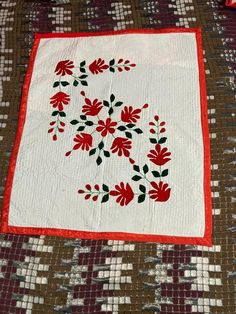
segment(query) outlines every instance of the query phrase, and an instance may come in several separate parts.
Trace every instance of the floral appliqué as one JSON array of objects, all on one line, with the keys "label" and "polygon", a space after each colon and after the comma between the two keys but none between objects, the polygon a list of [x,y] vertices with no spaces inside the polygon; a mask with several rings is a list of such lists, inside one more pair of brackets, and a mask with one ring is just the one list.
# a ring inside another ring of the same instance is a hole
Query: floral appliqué
[{"label": "floral appliqu\u00e9", "polygon": [[[142,203],[148,198],[156,202],[166,202],[170,197],[171,188],[169,187],[168,183],[164,182],[164,178],[168,176],[169,171],[166,167],[162,170],[162,166],[167,164],[171,159],[171,154],[167,147],[163,147],[168,138],[162,135],[167,131],[164,127],[166,123],[164,121],[160,122],[158,115],[154,115],[153,121],[149,122],[151,136],[149,139],[150,143],[155,146],[148,152],[146,156],[149,161],[157,167],[156,170],[150,171],[149,167],[146,163],[142,166],[137,165],[134,160],[130,156],[130,150],[132,146],[132,141],[127,138],[116,137],[113,142],[111,149],[112,153],[116,153],[120,156],[128,157],[133,169],[134,173],[133,177],[131,179],[135,182],[142,182],[138,186],[138,191],[134,190],[133,184],[126,182],[120,182],[119,184],[115,184],[114,188],[111,188],[105,184],[99,185],[95,183],[94,188],[89,184],[86,185],[84,189],[79,189],[77,193],[83,194],[86,200],[92,199],[94,201],[100,200],[103,203],[108,202],[111,197],[115,197],[116,203],[122,206],[126,206],[136,199],[138,203]],[[107,128],[112,128],[112,135],[118,129],[125,132],[130,126],[131,130],[135,125],[125,124],[120,127],[117,123],[112,125],[110,119]],[[121,113],[121,120],[125,113],[129,112],[131,113],[136,111],[136,115],[140,113],[142,109],[149,107],[146,103],[141,109],[134,109],[131,107],[128,112],[127,109],[123,109]],[[140,116],[133,118],[132,122],[137,122]],[[125,118],[121,121],[128,123],[131,121]],[[143,133],[141,129],[140,130],[139,134]]]},{"label": "floral appliqu\u00e9", "polygon": [[[88,79],[90,75],[97,75],[102,73],[106,71],[109,71],[113,73],[126,71],[130,71],[137,64],[132,63],[128,60],[125,60],[121,58],[117,61],[113,59],[108,62],[100,58],[99,58],[87,65],[86,60],[80,62],[79,66],[75,66],[73,61],[69,60],[65,60],[59,61],[55,68],[55,74],[59,77],[53,84],[53,88],[58,89],[58,90],[50,99],[50,104],[54,110],[51,115],[56,120],[52,120],[49,124],[50,126],[47,132],[53,134],[52,138],[55,142],[58,138],[58,134],[63,133],[65,128],[66,124],[63,120],[66,116],[65,108],[70,102],[70,95],[62,91],[63,88],[69,85],[73,85],[74,87],[81,86],[88,86]],[[98,114],[101,108],[99,103],[90,103],[84,106],[84,114],[93,116]],[[72,78],[72,81],[68,80],[70,78]],[[67,80],[63,77],[69,78]]]},{"label": "floral appliqu\u00e9", "polygon": [[[80,95],[84,98],[84,103],[82,106],[82,114],[77,118],[70,121],[71,125],[76,126],[78,134],[72,139],[75,143],[71,150],[68,151],[64,154],[68,157],[74,151],[79,149],[85,151],[89,151],[89,156],[96,155],[96,162],[98,166],[102,163],[104,157],[109,157],[113,154],[116,154],[120,157],[128,157],[131,164],[135,161],[130,157],[130,151],[132,147],[132,137],[143,133],[143,130],[137,127],[136,123],[128,123],[131,121],[138,121],[140,117],[132,113],[135,112],[141,114],[142,110],[148,108],[148,104],[144,104],[141,108],[135,109],[131,106],[128,107],[131,109],[129,117],[125,114],[127,106],[125,106],[122,110],[123,102],[116,99],[115,95],[111,93],[109,100],[88,99],[83,90]],[[105,147],[105,143],[104,139],[107,137],[111,137],[112,143],[110,147]],[[113,114],[116,109],[120,111],[119,115],[120,117],[118,121],[113,118]],[[93,137],[95,132],[99,137],[100,139],[96,144]],[[103,116],[107,117],[102,119],[98,116],[103,110]]]},{"label": "floral appliqu\u00e9", "polygon": [[[66,158],[70,156],[72,152],[79,150],[91,156],[95,157],[97,166],[103,162],[103,158],[109,158],[113,154],[123,158],[127,158],[134,172],[130,182],[120,182],[111,187],[105,184],[100,185],[96,184],[86,184],[85,187],[78,190],[79,194],[84,195],[85,200],[100,201],[102,203],[108,202],[112,196],[118,205],[122,206],[126,206],[135,201],[142,203],[148,198],[155,202],[166,202],[170,197],[171,189],[168,184],[164,181],[170,172],[166,167],[167,163],[171,160],[171,152],[164,145],[168,139],[163,135],[166,131],[164,121],[159,122],[159,116],[155,115],[149,123],[150,129],[149,128],[150,135],[149,140],[153,147],[146,154],[147,161],[155,166],[155,170],[150,170],[149,164],[138,165],[132,157],[131,153],[133,145],[132,140],[134,136],[143,136],[143,131],[138,125],[143,110],[148,108],[149,104],[145,104],[140,108],[136,108],[130,105],[125,104],[112,93],[108,99],[100,100],[98,98],[92,99],[86,96],[85,91],[81,91],[81,95],[83,99],[81,114],[70,122],[71,126],[76,126],[76,131],[73,140],[73,147],[65,153]],[[121,58],[117,62],[113,59],[107,62],[99,57],[87,66],[86,61],[82,61],[78,67],[75,67],[73,61],[69,60],[60,61],[56,66],[55,71],[56,75],[60,77],[54,82],[53,87],[59,90],[49,99],[53,109],[52,116],[56,119],[51,121],[48,132],[53,134],[53,140],[56,141],[58,133],[64,133],[65,122],[61,119],[67,116],[64,109],[69,105],[71,99],[70,95],[62,90],[66,86],[72,84],[68,81],[64,80],[64,76],[71,76],[73,79],[73,87],[88,85],[87,79],[89,75],[98,75],[107,71],[114,73],[116,72],[128,71],[137,65]],[[109,147],[105,147],[105,137],[112,137],[112,143]],[[113,113],[118,110],[119,120],[114,119]],[[99,136],[99,140],[95,142],[94,135],[95,131]],[[99,115],[103,111],[103,118],[101,119]],[[76,76],[75,71],[81,72]],[[165,169],[161,168],[165,165]]]}]

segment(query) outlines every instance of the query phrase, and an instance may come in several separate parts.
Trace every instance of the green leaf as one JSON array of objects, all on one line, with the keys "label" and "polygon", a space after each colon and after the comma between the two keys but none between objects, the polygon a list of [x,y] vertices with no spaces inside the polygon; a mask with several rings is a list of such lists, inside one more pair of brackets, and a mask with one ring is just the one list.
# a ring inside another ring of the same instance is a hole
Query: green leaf
[{"label": "green leaf", "polygon": [[168,175],[168,169],[166,169],[162,171],[161,176],[164,177]]},{"label": "green leaf", "polygon": [[146,187],[143,185],[139,185],[139,190],[144,193],[146,192]]},{"label": "green leaf", "polygon": [[80,67],[80,72],[82,73],[86,73],[86,70],[84,68]]},{"label": "green leaf", "polygon": [[60,111],[59,114],[61,117],[66,117],[66,113],[62,111]]},{"label": "green leaf", "polygon": [[108,101],[104,100],[103,103],[104,106],[109,107],[110,105]]},{"label": "green leaf", "polygon": [[140,128],[137,128],[133,130],[138,134],[142,134],[143,132]]},{"label": "green leaf", "polygon": [[76,130],[79,131],[83,131],[85,128],[85,126],[81,126]]},{"label": "green leaf", "polygon": [[107,151],[104,150],[103,152],[105,157],[110,157],[110,153],[111,152]]},{"label": "green leaf", "polygon": [[57,82],[54,82],[53,86],[54,88],[59,86],[60,82],[59,81],[55,81]]},{"label": "green leaf", "polygon": [[73,86],[76,86],[74,87],[78,86],[79,82],[76,80],[73,81]]},{"label": "green leaf", "polygon": [[161,144],[165,143],[167,139],[166,137],[163,137],[159,139],[158,143]]},{"label": "green leaf", "polygon": [[131,128],[132,128],[136,125],[134,124],[127,124],[126,127]]},{"label": "green leaf", "polygon": [[89,75],[84,75],[86,74],[79,76],[79,79],[84,79]]},{"label": "green leaf", "polygon": [[143,171],[145,175],[149,170],[148,166],[147,165],[146,163],[143,167]]},{"label": "green leaf", "polygon": [[80,115],[80,119],[82,120],[86,120],[87,119],[86,115]]},{"label": "green leaf", "polygon": [[58,115],[59,111],[53,111],[51,115],[54,116]]},{"label": "green leaf", "polygon": [[133,165],[133,170],[139,172],[140,172],[140,169],[138,165]]},{"label": "green leaf", "polygon": [[103,149],[104,145],[104,143],[105,142],[101,141],[98,146],[98,147],[100,150]]},{"label": "green leaf", "polygon": [[153,176],[156,177],[161,177],[160,173],[157,171],[152,171]]},{"label": "green leaf", "polygon": [[70,121],[70,124],[75,125],[79,123],[79,121],[75,119],[75,120]]},{"label": "green leaf", "polygon": [[117,129],[121,131],[125,131],[126,129],[126,127],[124,126],[119,126]]},{"label": "green leaf", "polygon": [[137,175],[136,175],[132,177],[132,180],[136,181],[140,181],[138,180],[142,179],[142,177]]},{"label": "green leaf", "polygon": [[114,73],[115,71],[116,70],[112,67],[109,68],[110,72]]},{"label": "green leaf", "polygon": [[103,191],[108,192],[109,192],[109,187],[107,185],[103,184],[102,187]]},{"label": "green leaf", "polygon": [[85,60],[81,62],[80,63],[80,67],[84,67],[86,65],[86,61]]},{"label": "green leaf", "polygon": [[149,139],[152,144],[156,144],[157,143],[157,139],[155,138],[149,138]]},{"label": "green leaf", "polygon": [[123,103],[124,102],[115,102],[117,103],[113,106],[117,107],[121,106]]},{"label": "green leaf", "polygon": [[110,100],[112,103],[115,99],[115,98],[114,94],[111,94],[110,96]]},{"label": "green leaf", "polygon": [[79,82],[84,86],[88,86],[88,85],[87,81],[86,81],[83,80]]},{"label": "green leaf", "polygon": [[115,64],[115,59],[111,59],[113,60],[110,60],[109,65],[111,66]]},{"label": "green leaf", "polygon": [[142,195],[139,195],[138,199],[138,203],[141,203],[145,201],[145,199],[146,195],[144,194],[140,194]]},{"label": "green leaf", "polygon": [[132,138],[132,134],[129,132],[125,132],[126,137],[131,139]]},{"label": "green leaf", "polygon": [[89,156],[91,156],[95,154],[96,152],[96,148],[92,149],[89,151]]},{"label": "green leaf", "polygon": [[102,203],[104,203],[108,201],[109,199],[109,193],[107,194],[105,194],[102,199],[101,202]]},{"label": "green leaf", "polygon": [[99,155],[96,160],[97,165],[100,165],[102,163],[102,159]]},{"label": "green leaf", "polygon": [[113,108],[110,108],[108,112],[109,116],[110,115],[114,112]]},{"label": "green leaf", "polygon": [[69,84],[69,82],[65,81],[61,81],[61,85],[64,86],[70,85]]},{"label": "green leaf", "polygon": [[85,125],[90,126],[94,125],[95,124],[91,121],[87,121],[86,120]]}]

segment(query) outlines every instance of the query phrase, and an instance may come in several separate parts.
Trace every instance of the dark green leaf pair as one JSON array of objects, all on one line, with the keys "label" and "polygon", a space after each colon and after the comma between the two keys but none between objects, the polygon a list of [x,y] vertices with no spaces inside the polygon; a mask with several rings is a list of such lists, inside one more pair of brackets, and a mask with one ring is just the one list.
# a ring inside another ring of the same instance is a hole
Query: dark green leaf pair
[{"label": "dark green leaf pair", "polygon": [[54,88],[59,86],[60,84],[65,87],[65,86],[69,85],[69,82],[65,81],[60,81],[62,82],[59,81],[55,81],[57,82],[54,82],[53,86]]},{"label": "dark green leaf pair", "polygon": [[168,169],[166,169],[162,171],[160,175],[160,172],[156,171],[152,171],[153,176],[156,177],[164,177],[168,175]]}]

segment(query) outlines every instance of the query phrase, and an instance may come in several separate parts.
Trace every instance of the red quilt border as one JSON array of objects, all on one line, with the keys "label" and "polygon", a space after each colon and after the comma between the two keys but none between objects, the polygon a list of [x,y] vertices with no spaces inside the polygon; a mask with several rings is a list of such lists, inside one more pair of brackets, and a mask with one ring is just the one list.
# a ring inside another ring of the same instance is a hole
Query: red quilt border
[{"label": "red quilt border", "polygon": [[[35,40],[32,49],[28,68],[23,86],[23,92],[19,116],[18,125],[14,147],[12,152],[3,201],[2,212],[2,219],[1,232],[6,233],[59,236],[75,238],[94,239],[129,240],[145,242],[158,242],[165,243],[188,244],[212,246],[212,206],[210,182],[211,173],[210,170],[210,143],[208,125],[207,98],[203,51],[202,46],[202,40],[201,29],[197,28],[166,28],[157,30],[151,29],[133,29],[118,31],[95,32],[73,33],[61,33],[35,34]],[[93,232],[69,230],[65,229],[23,227],[9,226],[8,223],[9,212],[11,193],[17,157],[22,135],[26,116],[28,95],[30,85],[36,56],[41,39],[54,38],[86,37],[95,36],[119,35],[132,34],[162,34],[164,33],[195,33],[196,38],[198,58],[201,112],[201,119],[204,150],[204,188],[205,210],[205,232],[203,237],[185,237],[162,235],[138,234],[119,232]]]},{"label": "red quilt border", "polygon": [[232,1],[230,0],[226,0],[226,4],[225,2],[226,6],[227,6],[231,7],[236,8],[236,3],[232,3]]}]

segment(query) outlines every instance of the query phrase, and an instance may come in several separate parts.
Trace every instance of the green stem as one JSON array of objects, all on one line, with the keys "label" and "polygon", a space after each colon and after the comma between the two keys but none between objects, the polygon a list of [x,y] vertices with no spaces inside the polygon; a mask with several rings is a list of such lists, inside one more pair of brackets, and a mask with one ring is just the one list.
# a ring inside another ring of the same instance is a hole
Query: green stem
[{"label": "green stem", "polygon": [[58,113],[56,123],[55,134],[57,134],[58,128],[58,124],[60,121],[59,117],[60,117]]},{"label": "green stem", "polygon": [[93,194],[101,195],[102,194],[106,194],[110,192],[93,191],[86,190],[85,193],[88,193],[92,195]]},{"label": "green stem", "polygon": [[61,76],[60,74],[59,81],[59,90],[61,93]]}]

